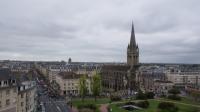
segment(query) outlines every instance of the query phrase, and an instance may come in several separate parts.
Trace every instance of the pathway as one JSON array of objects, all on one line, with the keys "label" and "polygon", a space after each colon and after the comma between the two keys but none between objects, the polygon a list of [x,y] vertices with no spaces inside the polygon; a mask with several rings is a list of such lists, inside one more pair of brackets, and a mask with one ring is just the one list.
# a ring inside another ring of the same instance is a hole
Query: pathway
[{"label": "pathway", "polygon": [[102,104],[100,107],[100,112],[108,112],[107,107],[108,109],[108,105],[106,104]]}]

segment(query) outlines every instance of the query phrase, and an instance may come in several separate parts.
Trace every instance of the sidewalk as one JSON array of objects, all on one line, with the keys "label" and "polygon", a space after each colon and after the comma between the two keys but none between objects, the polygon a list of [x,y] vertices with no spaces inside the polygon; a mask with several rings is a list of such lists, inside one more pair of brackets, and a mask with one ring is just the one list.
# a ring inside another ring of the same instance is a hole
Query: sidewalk
[{"label": "sidewalk", "polygon": [[77,112],[79,111],[75,108],[73,106],[71,110],[70,108],[70,112]]},{"label": "sidewalk", "polygon": [[100,107],[100,112],[108,112],[107,107],[109,106],[106,104],[102,104]]}]

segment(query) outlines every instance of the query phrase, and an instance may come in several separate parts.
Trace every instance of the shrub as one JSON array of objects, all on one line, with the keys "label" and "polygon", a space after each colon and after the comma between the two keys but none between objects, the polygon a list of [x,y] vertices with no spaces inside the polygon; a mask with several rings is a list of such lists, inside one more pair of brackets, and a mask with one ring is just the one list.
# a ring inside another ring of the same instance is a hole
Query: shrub
[{"label": "shrub", "polygon": [[111,112],[111,107],[109,105],[107,108],[107,112]]},{"label": "shrub", "polygon": [[173,88],[169,90],[168,93],[175,95],[180,94],[180,90],[176,88]]},{"label": "shrub", "polygon": [[170,95],[169,94],[168,99],[180,101],[181,99],[181,97],[176,95]]},{"label": "shrub", "polygon": [[95,104],[80,104],[82,105],[78,105],[78,109],[87,109],[96,110],[97,108]]},{"label": "shrub", "polygon": [[80,109],[79,112],[94,112],[96,110],[92,110],[87,108],[82,108],[84,109]]},{"label": "shrub", "polygon": [[146,94],[145,94],[141,91],[139,91],[136,96],[136,99],[140,100],[144,100],[147,99]]},{"label": "shrub", "polygon": [[[177,112],[178,111],[178,107],[175,106],[174,103],[166,102],[161,102],[160,104],[159,102],[158,108],[159,110],[168,112]],[[161,111],[159,111],[159,112],[160,112]]]},{"label": "shrub", "polygon": [[147,98],[149,99],[153,99],[155,95],[153,92],[148,92],[146,93],[145,93]]},{"label": "shrub", "polygon": [[121,99],[121,97],[119,96],[115,96],[113,95],[110,97],[111,101],[120,101]]},{"label": "shrub", "polygon": [[149,103],[146,99],[145,101],[141,101],[136,103],[137,106],[143,108],[148,108],[149,107]]},{"label": "shrub", "polygon": [[134,102],[126,102],[125,105],[136,105],[136,103]]}]

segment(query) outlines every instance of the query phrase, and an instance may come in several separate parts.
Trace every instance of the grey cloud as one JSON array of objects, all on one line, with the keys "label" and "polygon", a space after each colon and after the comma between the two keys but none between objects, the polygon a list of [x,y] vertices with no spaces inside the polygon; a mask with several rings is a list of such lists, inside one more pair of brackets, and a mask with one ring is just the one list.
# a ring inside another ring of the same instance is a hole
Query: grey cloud
[{"label": "grey cloud", "polygon": [[126,61],[126,51],[127,45],[130,39],[131,25],[132,19],[134,22],[137,42],[140,48],[140,62],[161,62],[194,63],[200,63],[199,57],[200,47],[199,19],[200,19],[199,11],[200,9],[198,5],[200,2],[196,0],[154,0],[150,1],[144,0],[109,0],[103,0],[99,1],[93,0],[76,1],[62,0],[28,0],[30,1],[24,0],[19,1],[15,0],[8,0],[4,1],[0,1],[0,59],[40,60],[67,60],[69,56],[75,61],[113,61],[117,62]]}]

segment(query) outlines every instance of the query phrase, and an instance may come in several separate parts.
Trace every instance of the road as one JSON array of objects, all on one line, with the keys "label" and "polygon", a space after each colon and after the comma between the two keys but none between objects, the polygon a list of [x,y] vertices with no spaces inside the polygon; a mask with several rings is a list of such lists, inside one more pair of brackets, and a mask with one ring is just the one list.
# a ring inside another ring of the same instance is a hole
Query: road
[{"label": "road", "polygon": [[49,94],[43,94],[45,93],[42,87],[38,85],[38,93],[43,93],[39,96],[38,96],[40,104],[41,103],[43,103],[45,110],[45,112],[69,112],[68,106],[67,105],[64,99],[58,98],[60,99],[56,98],[52,98],[47,95]]},{"label": "road", "polygon": [[52,98],[49,96],[47,91],[45,91],[46,88],[38,83],[38,81],[36,81],[37,83],[37,91],[39,95],[38,96],[39,105],[42,104],[43,104],[42,108],[43,107],[45,111],[40,110],[37,112],[69,112],[69,109],[66,103],[64,98]]}]

